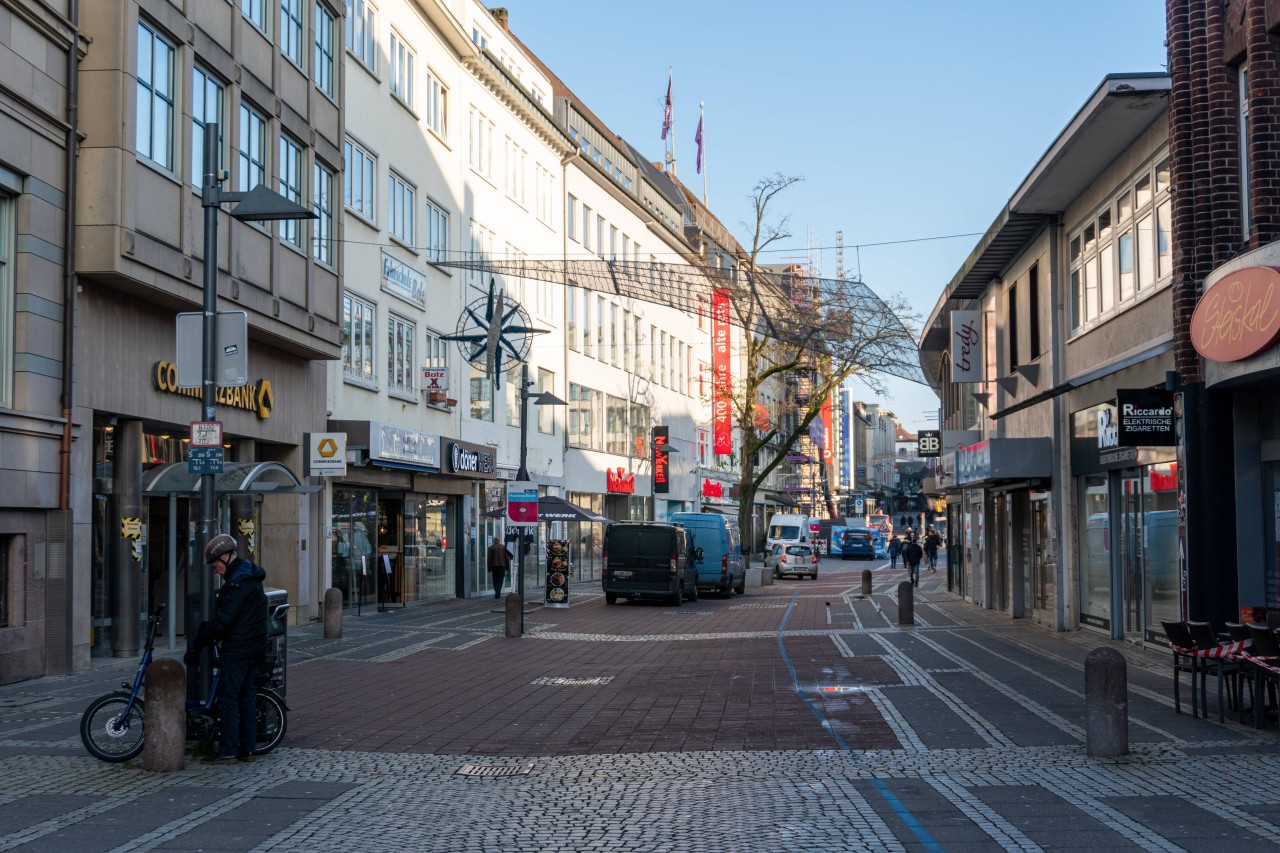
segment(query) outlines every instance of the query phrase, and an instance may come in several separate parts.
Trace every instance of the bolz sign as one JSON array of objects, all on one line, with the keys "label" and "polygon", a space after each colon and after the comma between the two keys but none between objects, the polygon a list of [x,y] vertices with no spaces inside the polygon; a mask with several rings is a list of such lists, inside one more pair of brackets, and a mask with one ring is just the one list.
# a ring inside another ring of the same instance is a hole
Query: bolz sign
[{"label": "bolz sign", "polygon": [[1117,443],[1123,446],[1175,446],[1173,392],[1160,389],[1117,389]]},{"label": "bolz sign", "polygon": [[608,493],[634,494],[635,489],[635,478],[634,473],[628,473],[620,466],[615,469],[606,469],[606,488]]},{"label": "bolz sign", "polygon": [[1191,318],[1190,333],[1193,346],[1205,358],[1220,362],[1230,362],[1246,359],[1272,346],[1280,337],[1280,267],[1248,267],[1223,277],[1209,288],[1201,298]]},{"label": "bolz sign", "polygon": [[951,338],[952,382],[981,382],[984,378],[983,373],[982,312],[977,310],[956,310],[951,312]]},{"label": "bolz sign", "polygon": [[713,376],[712,399],[713,433],[713,454],[718,455],[729,455],[733,453],[732,438],[732,400],[730,354],[730,305],[728,289],[716,288],[713,293],[712,308],[712,366]]}]

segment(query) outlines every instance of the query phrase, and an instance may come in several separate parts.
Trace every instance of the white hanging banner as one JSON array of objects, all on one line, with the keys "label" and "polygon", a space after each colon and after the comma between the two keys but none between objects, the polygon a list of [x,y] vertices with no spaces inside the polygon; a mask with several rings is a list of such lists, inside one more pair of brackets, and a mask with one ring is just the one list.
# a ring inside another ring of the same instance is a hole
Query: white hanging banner
[{"label": "white hanging banner", "polygon": [[983,382],[983,359],[982,311],[977,310],[955,310],[950,313],[951,331],[951,342],[952,382],[962,383]]}]

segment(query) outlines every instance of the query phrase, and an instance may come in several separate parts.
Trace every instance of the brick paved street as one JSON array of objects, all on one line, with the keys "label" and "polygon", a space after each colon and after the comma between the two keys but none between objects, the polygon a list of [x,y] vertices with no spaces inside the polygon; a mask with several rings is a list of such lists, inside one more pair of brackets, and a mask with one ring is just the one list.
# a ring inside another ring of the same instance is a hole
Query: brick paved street
[{"label": "brick paved street", "polygon": [[453,602],[347,618],[343,640],[325,641],[317,625],[290,633],[289,732],[281,749],[251,765],[209,768],[194,762],[172,776],[100,763],[85,753],[78,736],[79,714],[90,699],[130,677],[131,664],[108,662],[88,674],[0,687],[0,850],[47,851],[172,850],[508,851],[1201,850],[1274,846],[1280,835],[1280,756],[1276,733],[1173,713],[1168,653],[1115,644],[1129,662],[1132,755],[1120,760],[1089,759],[1084,753],[1083,659],[1105,640],[1090,634],[1058,635],[975,609],[944,592],[940,574],[925,574],[916,598],[916,626],[897,628],[896,584],[905,573],[876,568],[874,596],[860,599],[861,564],[824,560],[818,581],[786,580],[729,599],[703,598],[695,603],[605,605],[595,586],[575,588],[570,609],[530,611],[523,639],[504,638],[502,614],[492,599]]}]

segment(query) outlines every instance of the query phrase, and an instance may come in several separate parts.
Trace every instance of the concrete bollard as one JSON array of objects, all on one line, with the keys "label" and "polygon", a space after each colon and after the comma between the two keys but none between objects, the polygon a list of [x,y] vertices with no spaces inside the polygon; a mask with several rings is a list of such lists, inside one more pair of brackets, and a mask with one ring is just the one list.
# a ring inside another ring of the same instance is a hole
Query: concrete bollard
[{"label": "concrete bollard", "polygon": [[1100,646],[1087,654],[1084,666],[1086,714],[1086,738],[1087,754],[1092,757],[1118,757],[1128,753],[1128,720],[1127,665],[1124,657],[1114,649]]},{"label": "concrete bollard", "polygon": [[325,591],[323,604],[324,634],[324,639],[338,639],[342,637],[343,600],[342,591],[334,587]]},{"label": "concrete bollard", "polygon": [[868,569],[863,569],[861,577],[861,594],[865,596],[870,596],[872,593],[872,572]]},{"label": "concrete bollard", "polygon": [[507,637],[520,637],[522,633],[522,599],[518,593],[512,592],[505,597],[505,632]]},{"label": "concrete bollard", "polygon": [[914,610],[913,587],[911,581],[903,581],[898,584],[898,625],[914,625]]},{"label": "concrete bollard", "polygon": [[160,772],[175,772],[185,768],[186,716],[185,708],[186,688],[186,671],[182,664],[175,660],[161,659],[153,662],[147,670],[144,680],[145,704],[145,739],[142,755],[142,765],[145,770]]}]

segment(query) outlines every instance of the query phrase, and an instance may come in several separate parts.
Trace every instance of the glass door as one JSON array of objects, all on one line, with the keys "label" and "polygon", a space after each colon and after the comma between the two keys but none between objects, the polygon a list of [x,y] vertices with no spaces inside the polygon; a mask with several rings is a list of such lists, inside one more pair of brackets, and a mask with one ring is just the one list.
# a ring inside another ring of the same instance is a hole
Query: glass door
[{"label": "glass door", "polygon": [[1051,606],[1054,574],[1056,567],[1050,537],[1050,524],[1051,502],[1050,493],[1033,494],[1030,504],[1031,558],[1026,590],[1027,594],[1026,603],[1032,619],[1041,624],[1052,624]]},{"label": "glass door", "polygon": [[1126,639],[1141,640],[1145,633],[1146,571],[1146,545],[1143,521],[1143,485],[1141,472],[1137,469],[1124,469],[1119,478],[1119,492],[1117,554],[1124,618],[1124,635]]}]

